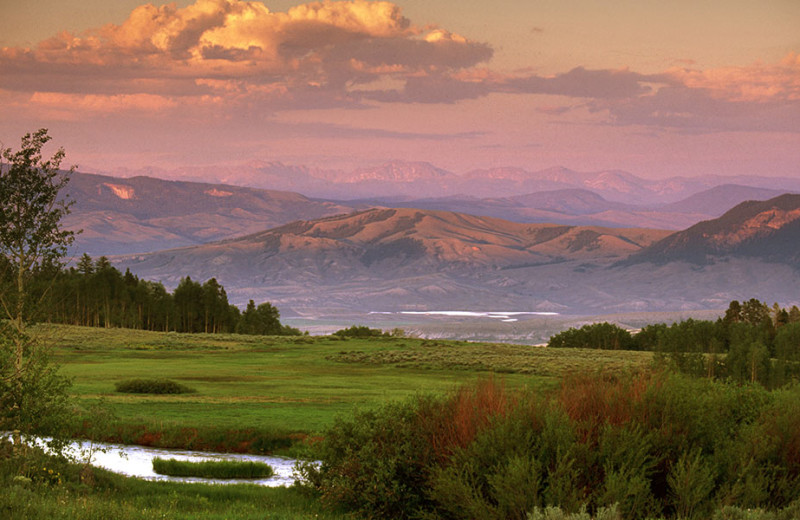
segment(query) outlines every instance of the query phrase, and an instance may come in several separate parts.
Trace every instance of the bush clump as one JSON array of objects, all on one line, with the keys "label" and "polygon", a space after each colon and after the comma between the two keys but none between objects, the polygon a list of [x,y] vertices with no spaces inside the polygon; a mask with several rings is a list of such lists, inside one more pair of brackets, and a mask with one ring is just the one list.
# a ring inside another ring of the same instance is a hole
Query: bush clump
[{"label": "bush clump", "polygon": [[132,380],[120,381],[115,384],[116,391],[122,393],[162,394],[175,394],[194,393],[196,390],[171,380],[163,379],[134,379]]},{"label": "bush clump", "polygon": [[343,337],[361,338],[374,337],[383,337],[389,335],[378,329],[372,329],[366,326],[358,326],[354,325],[346,329],[339,330],[333,333],[334,336]]}]

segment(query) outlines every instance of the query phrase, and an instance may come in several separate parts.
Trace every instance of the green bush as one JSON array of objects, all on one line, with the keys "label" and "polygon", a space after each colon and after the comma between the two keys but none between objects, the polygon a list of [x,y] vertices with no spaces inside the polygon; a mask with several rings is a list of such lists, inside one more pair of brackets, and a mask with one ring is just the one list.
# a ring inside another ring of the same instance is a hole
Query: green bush
[{"label": "green bush", "polygon": [[162,379],[134,379],[115,383],[116,391],[122,393],[139,393],[162,394],[175,394],[194,393],[196,390],[170,380]]},{"label": "green bush", "polygon": [[548,343],[548,347],[555,348],[578,348],[612,350],[634,350],[637,346],[629,331],[613,324],[604,322],[586,325],[578,329],[571,328],[551,337]]},{"label": "green bush", "polygon": [[327,432],[315,455],[323,461],[319,467],[309,464],[300,466],[301,475],[321,491],[321,498],[324,503],[357,511],[368,518],[407,518],[430,504],[424,493],[428,479],[428,472],[433,464],[431,448],[419,431],[416,411],[427,404],[417,401],[387,405],[378,410],[356,412],[352,420],[338,419]]},{"label": "green bush", "polygon": [[372,329],[366,326],[358,326],[354,325],[346,329],[341,329],[333,333],[334,336],[342,337],[363,338],[388,336],[381,329]]},{"label": "green bush", "polygon": [[153,469],[157,474],[181,477],[192,477],[226,479],[239,479],[268,478],[274,475],[274,469],[266,463],[251,461],[221,460],[217,461],[201,461],[197,462],[172,459],[163,459],[158,457],[153,459]]},{"label": "green bush", "polygon": [[698,450],[691,454],[684,452],[669,472],[667,480],[677,517],[684,519],[699,518],[708,518],[709,503],[708,499],[714,489],[715,475],[707,460],[702,457]]}]

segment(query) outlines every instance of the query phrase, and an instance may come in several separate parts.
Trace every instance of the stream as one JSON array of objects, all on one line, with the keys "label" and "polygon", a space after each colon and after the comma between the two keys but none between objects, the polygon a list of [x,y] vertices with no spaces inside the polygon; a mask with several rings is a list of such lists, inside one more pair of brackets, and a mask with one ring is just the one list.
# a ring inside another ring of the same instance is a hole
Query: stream
[{"label": "stream", "polygon": [[[293,468],[296,460],[284,457],[243,454],[221,453],[166,449],[129,445],[82,441],[75,441],[70,443],[65,451],[65,455],[72,457],[79,463],[85,462],[91,450],[91,465],[111,471],[122,475],[156,481],[185,482],[193,482],[211,484],[240,484],[245,483],[266,486],[289,486],[295,482]],[[261,462],[269,464],[274,470],[274,476],[264,479],[212,479],[192,477],[175,477],[157,474],[153,470],[152,461],[155,457],[196,462],[210,460],[228,460]],[[30,442],[46,449],[47,438],[34,439]]]}]

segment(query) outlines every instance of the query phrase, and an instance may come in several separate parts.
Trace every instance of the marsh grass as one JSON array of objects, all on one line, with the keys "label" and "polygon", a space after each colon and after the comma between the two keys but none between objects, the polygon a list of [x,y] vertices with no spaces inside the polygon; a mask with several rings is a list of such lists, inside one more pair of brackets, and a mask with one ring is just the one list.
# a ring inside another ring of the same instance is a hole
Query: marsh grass
[{"label": "marsh grass", "polygon": [[266,463],[253,461],[217,460],[197,461],[185,461],[174,459],[166,459],[155,457],[152,462],[154,471],[159,474],[180,477],[195,477],[215,479],[243,479],[268,478],[274,475],[274,469]]}]

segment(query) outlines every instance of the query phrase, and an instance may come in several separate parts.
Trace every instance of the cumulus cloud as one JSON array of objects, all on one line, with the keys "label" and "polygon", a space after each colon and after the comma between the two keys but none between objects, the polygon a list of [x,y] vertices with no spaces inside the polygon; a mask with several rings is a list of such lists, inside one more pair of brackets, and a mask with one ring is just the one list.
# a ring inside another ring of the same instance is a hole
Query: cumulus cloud
[{"label": "cumulus cloud", "polygon": [[231,0],[198,0],[188,7],[141,5],[120,25],[109,24],[80,34],[62,32],[30,48],[0,48],[0,90],[8,95],[29,94],[29,106],[62,114],[175,112],[203,107],[225,117],[271,113],[285,109],[360,108],[378,103],[452,103],[498,93],[525,96],[570,98],[563,107],[542,101],[539,111],[555,118],[567,118],[574,107],[588,108],[598,114],[607,114],[607,123],[689,129],[693,131],[768,130],[799,132],[800,56],[792,53],[779,63],[705,70],[677,67],[656,75],[646,75],[630,70],[596,70],[580,67],[552,76],[498,73],[487,67],[494,52],[488,43],[475,41],[441,27],[413,24],[393,2],[360,0],[322,1],[298,5],[284,12],[273,12],[261,1]]},{"label": "cumulus cloud", "polygon": [[265,101],[267,109],[286,107],[307,108],[308,97],[316,97],[311,106],[345,106],[359,103],[359,93],[352,86],[374,82],[387,75],[396,78],[445,75],[492,58],[491,47],[439,28],[422,29],[413,25],[392,2],[359,0],[315,2],[299,5],[284,12],[271,12],[262,2],[237,0],[200,0],[187,7],[141,5],[120,25],[110,24],[79,35],[63,32],[30,49],[8,48],[0,50],[0,65],[7,73],[0,76],[0,87],[5,90],[81,94],[93,99],[146,95],[167,97],[217,95],[221,89],[231,95],[233,101]]}]

